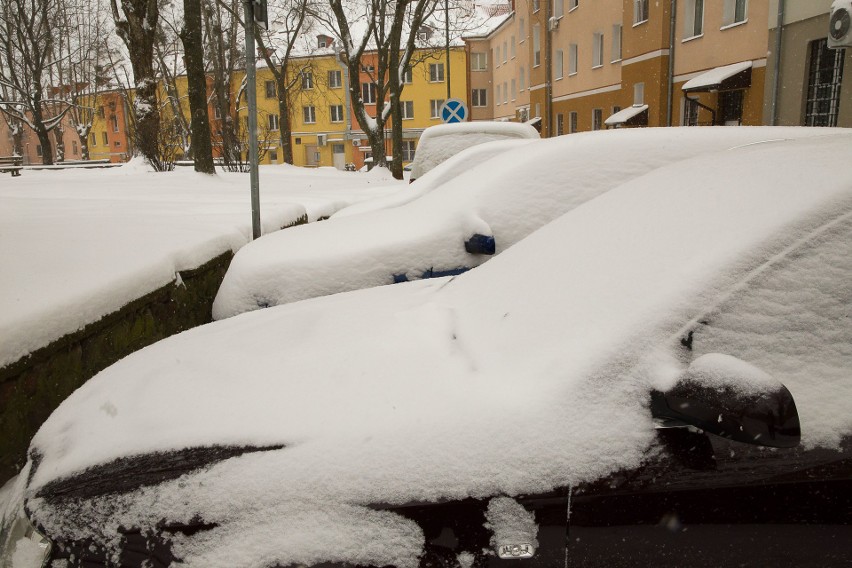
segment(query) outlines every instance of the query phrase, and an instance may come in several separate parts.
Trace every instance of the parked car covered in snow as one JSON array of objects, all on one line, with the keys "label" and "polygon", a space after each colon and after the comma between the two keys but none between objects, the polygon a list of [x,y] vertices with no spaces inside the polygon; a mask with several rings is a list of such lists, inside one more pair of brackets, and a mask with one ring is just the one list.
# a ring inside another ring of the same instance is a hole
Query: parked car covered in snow
[{"label": "parked car covered in snow", "polygon": [[436,125],[425,129],[419,139],[414,159],[411,164],[412,168],[410,182],[413,182],[446,160],[463,150],[484,143],[500,140],[523,139],[539,139],[540,135],[536,129],[528,124],[512,122],[476,121]]},{"label": "parked car covered in snow", "polygon": [[[642,177],[661,167],[705,153],[723,153],[732,147],[775,139],[812,136],[820,133],[802,128],[661,129],[625,130],[579,134],[544,140],[496,141],[466,151],[495,153],[466,171],[458,172],[460,154],[410,186],[411,194],[405,189],[378,200],[376,208],[370,210],[370,201],[364,202],[361,214],[339,217],[266,235],[237,251],[212,306],[214,318],[220,319],[248,311],[314,297],[404,281],[461,273],[492,258],[548,222],[631,179]],[[511,159],[507,159],[506,146],[511,147]]]},{"label": "parked car covered in snow", "polygon": [[[852,563],[849,512],[852,495],[852,288],[852,169],[845,167],[852,136],[825,130],[807,138],[706,149],[630,176],[536,231],[490,262],[459,276],[367,289],[252,312],[187,331],[129,356],[97,376],[66,400],[37,434],[4,516],[4,552],[18,567],[53,566],[365,566],[428,567],[679,566],[778,565],[835,566]],[[638,156],[658,141],[655,132],[631,135]]]}]

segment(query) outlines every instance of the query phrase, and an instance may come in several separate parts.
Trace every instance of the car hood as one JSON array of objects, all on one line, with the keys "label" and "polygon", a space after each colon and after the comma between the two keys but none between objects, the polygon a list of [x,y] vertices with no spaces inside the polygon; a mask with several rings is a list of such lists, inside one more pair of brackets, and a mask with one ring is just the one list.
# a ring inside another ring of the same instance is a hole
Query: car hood
[{"label": "car hood", "polygon": [[683,368],[671,352],[691,318],[699,317],[721,292],[813,230],[852,210],[852,170],[826,166],[845,162],[852,137],[835,135],[799,141],[756,145],[667,166],[586,203],[487,264],[461,276],[365,290],[245,314],[186,332],[140,351],[102,372],[65,401],[36,435],[32,448],[43,457],[30,482],[30,490],[121,457],[209,445],[242,446],[286,445],[282,450],[242,455],[184,477],[114,499],[96,499],[59,511],[35,497],[29,502],[38,521],[54,531],[109,531],[95,521],[108,513],[112,525],[154,526],[162,519],[189,519],[199,515],[219,527],[179,550],[200,565],[213,558],[269,565],[267,554],[282,565],[343,558],[413,567],[423,539],[416,525],[392,513],[364,507],[370,503],[397,503],[536,492],[598,478],[618,468],[638,466],[655,438],[646,400],[649,388],[670,382]]}]

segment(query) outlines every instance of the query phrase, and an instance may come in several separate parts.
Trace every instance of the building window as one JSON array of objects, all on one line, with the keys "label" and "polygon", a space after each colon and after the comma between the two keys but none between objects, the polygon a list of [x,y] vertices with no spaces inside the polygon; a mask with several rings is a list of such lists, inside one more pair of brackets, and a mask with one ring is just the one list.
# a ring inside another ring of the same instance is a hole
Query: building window
[{"label": "building window", "polygon": [[510,45],[511,52],[510,54],[511,58],[515,58],[517,54],[516,42],[515,35],[511,36]]},{"label": "building window", "polygon": [[329,88],[340,88],[342,85],[342,72],[339,70],[329,70],[328,73],[328,84]]},{"label": "building window", "polygon": [[563,61],[564,57],[562,49],[556,49],[554,56],[554,66],[553,68],[555,79],[562,79],[564,75]]},{"label": "building window", "polygon": [[413,68],[409,67],[404,70],[401,80],[402,84],[412,84],[413,80],[413,74],[412,69]]},{"label": "building window", "polygon": [[432,99],[430,102],[431,119],[435,119],[440,118],[440,111],[445,101],[444,99]]},{"label": "building window", "polygon": [[344,118],[344,112],[343,105],[330,105],[330,114],[331,122],[343,122]]},{"label": "building window", "polygon": [[372,65],[362,65],[361,67],[361,71],[368,74],[372,75],[375,71],[375,67]]},{"label": "building window", "polygon": [[364,104],[375,104],[377,95],[377,88],[375,83],[362,83],[362,100]]},{"label": "building window", "polygon": [[502,45],[502,60],[504,64],[508,62],[508,56],[507,41],[504,41]]},{"label": "building window", "polygon": [[560,112],[558,115],[557,113],[556,135],[559,136],[564,134],[564,115]]},{"label": "building window", "polygon": [[569,75],[573,75],[577,74],[578,70],[578,45],[573,43],[569,45],[569,56],[568,69]]},{"label": "building window", "polygon": [[75,156],[76,155],[78,154],[78,145],[76,141],[72,141],[72,152]]},{"label": "building window", "polygon": [[402,119],[407,120],[414,118],[414,101],[401,101],[401,105]]},{"label": "building window", "polygon": [[533,26],[533,37],[534,67],[538,67],[541,63],[540,42],[540,26],[537,24]]},{"label": "building window", "polygon": [[268,114],[268,129],[271,131],[279,131],[279,115],[275,114]]},{"label": "building window", "polygon": [[644,105],[644,82],[634,83],[634,92],[633,105]]},{"label": "building window", "polygon": [[593,58],[592,67],[595,68],[603,66],[603,52],[604,34],[595,32],[593,36]]},{"label": "building window", "polygon": [[38,157],[42,157],[43,155],[43,150],[41,145],[39,144],[40,145],[36,145],[36,152]]},{"label": "building window", "polygon": [[524,67],[520,67],[519,73],[520,77],[520,81],[519,82],[520,86],[520,90],[523,91],[527,88],[525,68]]},{"label": "building window", "polygon": [[525,22],[524,18],[520,18],[519,21],[519,40],[521,43],[524,42],[526,36],[525,33]]},{"label": "building window", "polygon": [[265,96],[267,99],[276,98],[276,86],[274,81],[268,80],[270,81],[265,81]]},{"label": "building window", "polygon": [[805,121],[805,126],[828,126],[833,127],[837,125],[843,70],[844,56],[845,50],[833,50],[827,48],[827,38],[810,42],[808,81]]},{"label": "building window", "polygon": [[105,111],[103,106],[100,106],[98,109],[98,116],[103,119],[105,116]]},{"label": "building window", "polygon": [[725,0],[723,15],[723,21],[724,25],[732,25],[745,22],[747,19],[748,4],[747,0]]},{"label": "building window", "polygon": [[684,37],[686,39],[702,35],[703,31],[704,0],[686,0]]},{"label": "building window", "polygon": [[602,128],[603,122],[602,109],[596,108],[598,109],[593,109],[592,126],[592,130],[599,130]]},{"label": "building window", "polygon": [[683,112],[682,125],[687,126],[698,126],[699,110],[698,105],[690,98],[686,97],[684,100]]},{"label": "building window", "polygon": [[301,77],[302,90],[309,90],[314,88],[313,80],[313,76],[311,72],[302,72]]},{"label": "building window", "polygon": [[503,94],[503,102],[504,104],[508,104],[509,97],[508,92],[508,87],[507,82],[504,81],[502,90]]},{"label": "building window", "polygon": [[103,132],[102,135],[102,139],[104,146],[108,146],[109,144],[109,142],[107,132]]},{"label": "building window", "polygon": [[575,110],[569,113],[569,128],[568,133],[576,133],[577,131],[578,118],[578,114]]},{"label": "building window", "polygon": [[725,125],[739,125],[742,123],[744,90],[736,90],[734,91],[723,91],[719,93],[719,106],[721,123]]},{"label": "building window", "polygon": [[496,106],[501,104],[500,89],[500,85],[499,83],[495,85],[495,102]]},{"label": "building window", "polygon": [[616,24],[612,26],[613,35],[612,38],[612,47],[611,62],[616,62],[622,60],[622,40],[623,26],[620,24]]},{"label": "building window", "polygon": [[487,54],[483,52],[474,52],[470,55],[472,59],[471,66],[472,71],[487,71]]},{"label": "building window", "polygon": [[97,138],[95,134],[93,132],[90,136],[90,145],[94,147],[95,146],[97,146]]},{"label": "building window", "polygon": [[649,18],[649,0],[633,0],[634,14],[633,20],[634,24],[638,24],[647,21]]},{"label": "building window", "polygon": [[472,107],[487,107],[487,93],[486,89],[472,89]]},{"label": "building window", "polygon": [[538,12],[540,9],[540,0],[533,0],[532,4],[533,10],[533,12]]},{"label": "building window", "polygon": [[577,8],[579,4],[579,0],[569,0],[569,11],[573,10]]},{"label": "building window", "polygon": [[510,83],[511,87],[511,100],[513,100],[514,101],[517,97],[517,92],[516,79],[512,78]]},{"label": "building window", "polygon": [[429,72],[430,82],[444,82],[444,63],[434,63],[429,65]]},{"label": "building window", "polygon": [[316,114],[314,105],[303,106],[303,120],[305,124],[312,124],[316,122]]},{"label": "building window", "polygon": [[534,117],[539,118],[541,117],[541,103],[536,103],[535,108],[535,113]]},{"label": "building window", "polygon": [[217,119],[221,119],[222,115],[220,107],[216,104],[214,107],[214,118]]},{"label": "building window", "polygon": [[278,162],[278,153],[277,148],[274,148],[269,150],[270,161],[274,163]]},{"label": "building window", "polygon": [[411,140],[403,140],[402,145],[402,159],[406,162],[410,162],[414,160],[415,154],[415,141]]},{"label": "building window", "polygon": [[553,9],[552,16],[556,18],[561,18],[564,14],[564,7],[563,0],[553,0]]}]

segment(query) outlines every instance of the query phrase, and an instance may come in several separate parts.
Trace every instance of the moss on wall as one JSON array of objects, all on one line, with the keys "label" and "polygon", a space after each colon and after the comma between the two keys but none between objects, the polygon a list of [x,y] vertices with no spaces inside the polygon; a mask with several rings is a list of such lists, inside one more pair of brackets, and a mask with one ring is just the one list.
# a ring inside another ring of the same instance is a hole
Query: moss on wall
[{"label": "moss on wall", "polygon": [[211,321],[212,303],[233,255],[227,252],[195,269],[181,272],[174,282],[146,295],[76,332],[65,336],[12,364],[0,369],[0,485],[19,471],[25,462],[27,448],[33,435],[56,407],[76,389],[100,371],[129,354],[168,336]]}]

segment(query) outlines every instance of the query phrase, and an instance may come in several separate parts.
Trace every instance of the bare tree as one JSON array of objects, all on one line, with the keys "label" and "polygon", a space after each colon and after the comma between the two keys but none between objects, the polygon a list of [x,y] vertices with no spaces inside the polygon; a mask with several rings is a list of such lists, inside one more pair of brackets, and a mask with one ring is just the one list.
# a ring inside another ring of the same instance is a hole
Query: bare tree
[{"label": "bare tree", "polygon": [[57,62],[56,37],[61,35],[59,28],[65,23],[58,17],[61,0],[0,0],[0,82],[3,86],[5,93],[0,109],[14,123],[22,123],[35,131],[41,147],[44,164],[52,164],[54,159],[50,134],[58,127],[70,107],[57,90],[50,88],[51,71]]},{"label": "bare tree", "polygon": [[242,171],[242,153],[239,133],[240,129],[238,109],[240,96],[243,91],[242,86],[236,91],[236,98],[232,82],[236,68],[244,63],[244,54],[239,44],[241,22],[238,15],[241,4],[240,0],[205,0],[202,6],[206,37],[205,43],[208,56],[208,71],[211,77],[213,101],[216,114],[213,131],[213,139],[220,148],[220,153],[225,169],[229,171]]},{"label": "bare tree", "polygon": [[134,79],[133,107],[135,118],[135,145],[156,171],[161,171],[163,164],[158,153],[158,145],[160,124],[157,100],[157,83],[154,64],[154,44],[158,28],[159,8],[157,0],[121,0],[121,6],[119,10],[118,0],[109,0],[117,34],[127,46]]},{"label": "bare tree", "polygon": [[271,23],[275,33],[258,33],[256,39],[261,55],[274,78],[276,95],[279,112],[279,139],[285,163],[293,164],[293,149],[291,144],[292,124],[292,103],[295,96],[301,90],[313,87],[313,83],[321,79],[314,77],[310,59],[301,59],[299,64],[294,64],[294,56],[298,41],[308,51],[313,51],[304,41],[304,35],[312,27],[312,0],[280,0],[270,6],[270,10],[274,15]]},{"label": "bare tree", "polygon": [[183,44],[187,70],[188,94],[191,116],[191,135],[195,170],[203,173],[214,174],[215,170],[213,162],[211,136],[208,114],[207,95],[207,82],[204,70],[202,19],[201,0],[183,0],[184,14],[184,25],[179,35]]}]

